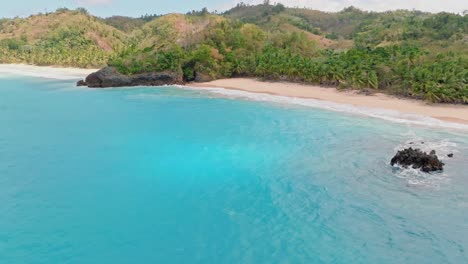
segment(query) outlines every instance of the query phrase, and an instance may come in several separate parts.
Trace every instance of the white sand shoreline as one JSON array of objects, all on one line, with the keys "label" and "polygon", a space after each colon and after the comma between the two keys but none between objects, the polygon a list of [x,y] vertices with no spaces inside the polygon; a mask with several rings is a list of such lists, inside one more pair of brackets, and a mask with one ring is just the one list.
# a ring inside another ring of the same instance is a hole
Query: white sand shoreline
[{"label": "white sand shoreline", "polygon": [[[399,118],[404,119],[409,123],[441,127],[447,127],[460,128],[464,130],[468,129],[468,106],[464,105],[442,104],[429,104],[418,100],[397,98],[389,95],[379,93],[371,96],[363,95],[359,94],[355,91],[339,91],[334,88],[327,88],[311,85],[283,82],[265,82],[254,79],[244,78],[218,80],[206,83],[200,83],[190,84],[190,86],[201,88],[219,88],[238,91],[275,96],[286,97],[293,99],[299,104],[316,106],[344,112],[350,111],[375,117],[379,117],[390,121],[405,122]],[[330,102],[336,104],[330,107],[323,103]]]},{"label": "white sand shoreline", "polygon": [[77,80],[81,79],[85,77],[91,73],[97,71],[98,69],[69,68],[54,66],[40,66],[21,64],[0,64],[0,75],[6,75],[27,76],[44,78],[66,80]]},{"label": "white sand shoreline", "polygon": [[[206,83],[192,83],[188,85],[197,89],[209,89],[213,92],[240,97],[250,97],[257,100],[299,104],[343,112],[349,112],[384,119],[390,121],[436,127],[458,128],[468,131],[468,106],[464,105],[440,104],[430,104],[417,100],[396,98],[385,94],[377,94],[370,96],[358,94],[354,91],[339,91],[334,88],[326,88],[317,86],[283,82],[265,82],[248,78],[233,78],[231,79],[224,79]],[[0,64],[0,76],[26,76],[65,80],[79,80],[84,78],[89,74],[99,69],[68,68],[51,66],[39,66],[20,64]]]}]

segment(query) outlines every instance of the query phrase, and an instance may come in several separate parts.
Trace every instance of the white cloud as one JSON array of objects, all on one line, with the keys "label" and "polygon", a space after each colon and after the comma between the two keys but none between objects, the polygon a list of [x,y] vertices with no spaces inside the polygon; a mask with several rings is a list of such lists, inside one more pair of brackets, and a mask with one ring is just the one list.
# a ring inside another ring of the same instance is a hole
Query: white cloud
[{"label": "white cloud", "polygon": [[[468,0],[443,0],[445,1],[437,0],[389,0],[385,1],[381,0],[270,0],[271,3],[279,2],[287,6],[294,7],[304,7],[326,11],[338,11],[349,6],[354,6],[366,10],[379,11],[383,11],[399,9],[414,9],[431,12],[437,12],[446,11],[459,13],[468,10]],[[262,3],[263,0],[244,0],[243,3],[254,4]],[[242,1],[233,1],[231,6],[233,6]]]},{"label": "white cloud", "polygon": [[78,5],[91,6],[104,5],[108,5],[112,3],[113,0],[77,0],[75,1]]}]

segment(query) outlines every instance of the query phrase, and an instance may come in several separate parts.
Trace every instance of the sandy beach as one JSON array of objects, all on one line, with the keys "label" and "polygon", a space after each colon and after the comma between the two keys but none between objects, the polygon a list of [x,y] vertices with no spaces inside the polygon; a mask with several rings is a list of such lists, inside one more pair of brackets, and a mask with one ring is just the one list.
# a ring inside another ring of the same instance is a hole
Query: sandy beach
[{"label": "sandy beach", "polygon": [[81,79],[93,72],[97,71],[97,69],[68,68],[51,66],[40,66],[21,64],[0,64],[0,74],[9,75],[19,75],[37,77],[54,79],[69,80]]},{"label": "sandy beach", "polygon": [[191,84],[190,86],[201,88],[206,87],[231,89],[255,93],[260,93],[299,98],[308,98],[338,103],[351,105],[359,107],[382,109],[397,111],[404,114],[411,114],[431,117],[442,121],[458,123],[468,125],[468,106],[464,105],[440,104],[429,104],[425,102],[417,100],[397,98],[386,94],[378,93],[371,95],[367,95],[359,94],[355,91],[340,91],[334,88],[327,88],[311,85],[281,82],[265,82],[254,79],[246,78],[236,78],[234,79],[223,79],[205,83],[201,83]]},{"label": "sandy beach", "polygon": [[[304,99],[313,99],[349,106],[366,108],[367,112],[374,109],[376,113],[382,110],[394,111],[402,114],[415,115],[423,117],[430,117],[442,122],[454,123],[462,125],[468,128],[468,106],[464,105],[442,104],[429,104],[423,101],[410,99],[397,98],[386,94],[378,93],[371,95],[364,95],[352,90],[340,91],[334,88],[326,88],[312,85],[284,82],[266,82],[251,78],[234,78],[230,79],[222,79],[204,83],[192,83],[188,85],[197,89],[210,88],[221,88],[233,91],[241,91],[258,94],[264,94]],[[54,79],[69,80],[77,80],[82,79],[89,74],[99,69],[68,68],[49,66],[39,66],[19,64],[0,64],[0,75],[19,75]],[[425,121],[419,121],[419,124],[424,124]]]}]

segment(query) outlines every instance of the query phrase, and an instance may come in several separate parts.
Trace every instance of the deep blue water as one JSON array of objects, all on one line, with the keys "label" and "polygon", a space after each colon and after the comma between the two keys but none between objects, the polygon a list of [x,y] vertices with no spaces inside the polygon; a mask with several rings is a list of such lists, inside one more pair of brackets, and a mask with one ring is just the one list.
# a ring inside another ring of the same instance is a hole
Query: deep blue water
[{"label": "deep blue water", "polygon": [[[462,133],[423,128],[298,106],[235,99],[198,91],[172,87],[96,90],[74,87],[73,82],[19,77],[5,77],[0,80],[0,263],[335,263],[468,263],[468,136]],[[455,159],[445,159],[447,165],[445,173],[428,175],[392,168],[388,163],[395,150],[410,142],[435,149],[441,154],[455,152]]]}]

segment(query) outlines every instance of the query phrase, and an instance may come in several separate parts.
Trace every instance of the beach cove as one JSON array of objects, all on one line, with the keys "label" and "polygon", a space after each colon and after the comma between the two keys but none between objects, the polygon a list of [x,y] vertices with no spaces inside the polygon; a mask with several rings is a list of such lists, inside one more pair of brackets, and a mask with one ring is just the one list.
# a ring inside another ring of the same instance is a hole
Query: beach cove
[{"label": "beach cove", "polygon": [[207,2],[97,1],[6,1],[0,10],[0,232],[0,264],[132,264],[136,263],[201,264],[258,264],[295,263],[371,264],[418,263],[451,264],[468,263],[468,33],[466,9],[460,1],[389,2],[367,1],[323,1],[319,5],[308,0],[298,6],[291,1],[242,1],[211,0]]},{"label": "beach cove", "polygon": [[443,121],[464,124],[468,124],[468,105],[439,104],[429,104],[421,100],[403,98],[399,98],[381,93],[377,93],[370,95],[359,94],[359,90],[348,90],[342,91],[332,88],[303,84],[284,82],[267,82],[254,79],[238,78],[230,79],[216,80],[211,82],[190,84],[189,86],[200,87],[232,89],[254,93],[267,94],[273,95],[307,99],[314,99],[342,104],[364,107],[370,110],[373,108],[377,110],[384,109],[411,115],[428,116]]},{"label": "beach cove", "polygon": [[[177,86],[92,89],[76,86],[76,81],[88,73],[74,69],[36,68],[31,73],[24,66],[0,75],[0,200],[0,244],[0,263],[106,263],[110,258],[115,263],[278,263],[349,262],[378,263],[412,262],[462,263],[468,261],[467,206],[467,180],[468,136],[457,123],[446,122],[439,124],[432,118],[419,116],[407,119],[398,112],[391,122],[385,121],[389,113],[327,101],[247,92],[230,89],[181,87]],[[411,146],[427,151],[435,150],[446,166],[444,172],[430,173],[390,166],[390,159],[396,151]],[[414,124],[427,121],[437,125]]]},{"label": "beach cove", "polygon": [[[359,90],[346,90],[342,91],[335,88],[323,87],[313,85],[285,82],[271,82],[248,78],[232,78],[203,83],[188,83],[187,86],[201,89],[208,88],[212,92],[224,93],[237,97],[248,97],[255,99],[279,101],[283,103],[293,103],[342,112],[348,112],[385,119],[389,121],[404,122],[408,121],[413,124],[437,127],[447,127],[468,129],[468,105],[442,104],[429,104],[421,100],[396,97],[380,93],[369,95],[359,94]],[[90,69],[38,66],[19,64],[0,64],[0,74],[29,76],[54,79],[73,80],[82,79],[91,73],[95,72],[99,69]],[[297,102],[301,99],[313,99],[320,103]],[[274,97],[256,97],[255,94],[270,95]],[[236,94],[235,91],[247,92],[253,94]],[[326,104],[331,101],[332,105]],[[234,94],[228,91],[233,90]]]}]

